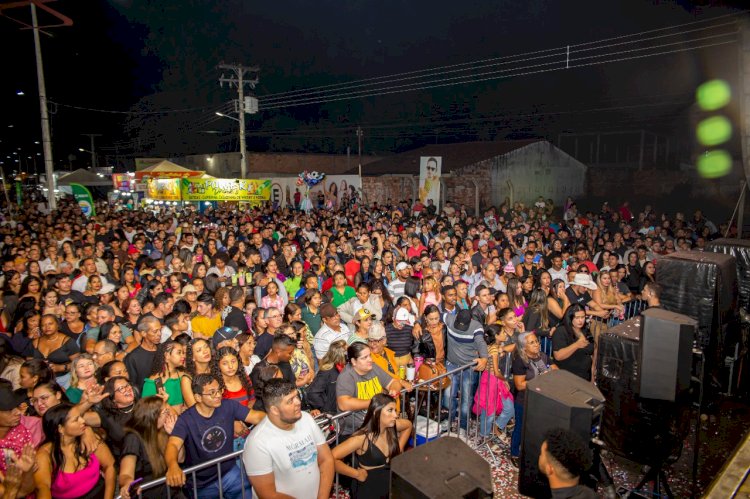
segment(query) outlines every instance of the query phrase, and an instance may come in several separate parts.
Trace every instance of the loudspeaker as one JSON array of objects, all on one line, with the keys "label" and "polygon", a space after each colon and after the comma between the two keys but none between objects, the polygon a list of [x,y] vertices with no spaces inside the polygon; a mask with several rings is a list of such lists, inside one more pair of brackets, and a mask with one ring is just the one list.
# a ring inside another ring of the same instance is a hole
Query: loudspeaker
[{"label": "loudspeaker", "polygon": [[[607,449],[632,461],[645,464],[660,464],[671,455],[676,455],[680,450],[682,441],[688,430],[689,424],[690,396],[689,391],[677,392],[675,401],[646,398],[639,394],[643,368],[640,338],[644,317],[638,316],[614,327],[600,335],[599,341],[596,382],[606,400],[601,425],[601,438]],[[656,355],[645,355],[650,360],[660,361]],[[677,382],[673,379],[669,386],[676,387]]]},{"label": "loudspeaker", "polygon": [[675,401],[679,394],[689,389],[691,383],[692,349],[698,322],[686,316],[658,308],[642,311],[640,339],[640,369],[639,395],[644,398]]},{"label": "loudspeaker", "polygon": [[590,441],[600,423],[604,405],[604,398],[596,386],[567,371],[561,370],[552,370],[529,381],[526,388],[522,435],[522,444],[519,465],[519,493],[536,498],[551,496],[548,482],[538,469],[538,459],[546,431],[560,427],[575,432],[586,442]]},{"label": "loudspeaker", "polygon": [[736,262],[736,266],[739,298],[738,308],[746,310],[750,308],[750,240],[746,239],[726,239],[722,238],[706,243],[705,252],[722,253],[733,256]]},{"label": "loudspeaker", "polygon": [[489,498],[493,497],[493,486],[490,465],[470,447],[458,438],[445,436],[415,448],[394,458],[391,464],[391,474],[390,497],[394,499],[422,499]]},{"label": "loudspeaker", "polygon": [[[734,257],[728,254],[708,252],[687,251],[675,253],[660,257],[656,262],[656,282],[662,286],[661,302],[665,309],[686,315],[697,320],[696,344],[702,349],[705,356],[705,372],[707,379],[720,380],[725,357],[733,350],[739,335],[737,265]],[[705,383],[704,392],[710,399],[717,394],[719,387],[715,387],[710,383]]]}]

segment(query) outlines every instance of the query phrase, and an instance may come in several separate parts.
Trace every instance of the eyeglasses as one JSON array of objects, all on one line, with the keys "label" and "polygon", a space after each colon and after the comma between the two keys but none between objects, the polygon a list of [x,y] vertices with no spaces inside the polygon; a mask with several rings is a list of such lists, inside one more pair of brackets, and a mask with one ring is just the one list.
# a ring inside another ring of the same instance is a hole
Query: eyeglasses
[{"label": "eyeglasses", "polygon": [[114,389],[114,391],[123,394],[121,393],[125,393],[128,391],[132,391],[132,385],[128,384],[126,384]]},{"label": "eyeglasses", "polygon": [[369,338],[368,341],[368,343],[377,343],[385,341],[386,338],[382,338],[378,339]]},{"label": "eyeglasses", "polygon": [[222,392],[223,391],[219,390],[215,389],[216,390],[211,390],[207,392],[200,394],[201,396],[210,397],[215,398],[213,397],[221,396]]}]

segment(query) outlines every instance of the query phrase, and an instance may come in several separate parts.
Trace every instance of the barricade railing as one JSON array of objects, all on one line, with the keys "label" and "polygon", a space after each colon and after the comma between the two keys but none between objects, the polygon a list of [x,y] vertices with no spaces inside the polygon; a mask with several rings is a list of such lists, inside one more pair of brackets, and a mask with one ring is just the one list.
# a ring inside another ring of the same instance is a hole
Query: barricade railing
[{"label": "barricade railing", "polygon": [[[461,426],[460,409],[461,404],[465,404],[469,412],[466,418],[465,435],[469,435],[469,426],[475,388],[473,370],[477,361],[453,369],[427,380],[417,382],[412,385],[413,391],[402,390],[399,394],[402,412],[412,421],[413,428],[410,443],[414,448],[453,430],[454,419],[453,408],[458,409],[458,423],[453,433],[457,433]],[[179,489],[184,495],[198,499],[197,474],[214,466],[217,468],[218,498],[223,499],[224,493],[221,477],[221,465],[228,461],[237,460],[240,472],[243,499],[245,499],[245,486],[248,480],[241,457],[244,450],[239,450],[217,458],[183,469],[193,494],[188,494],[187,486]],[[333,415],[321,414],[316,420],[326,436],[327,442],[332,448],[340,443],[340,421],[354,412],[346,411]],[[137,497],[140,499],[146,491],[166,485],[166,476],[139,485]],[[444,400],[452,394],[453,386],[457,381],[459,387],[466,385],[471,388],[468,394],[456,392],[457,401],[453,400],[454,404],[448,403],[446,408],[442,408]],[[175,494],[170,487],[166,487],[166,499],[171,499]],[[438,388],[443,384],[443,380],[448,378],[452,381],[447,388]],[[334,486],[339,489],[340,477],[336,472]],[[425,404],[425,415],[420,417],[421,404]],[[431,410],[438,409],[434,413],[437,420],[430,418]],[[464,376],[471,376],[472,385],[468,385],[468,379]],[[421,431],[425,434],[418,437],[417,430]],[[474,436],[479,433],[478,424]],[[120,494],[116,499],[123,499]],[[423,417],[428,421],[423,422]]]},{"label": "barricade railing", "polygon": [[[410,446],[415,447],[433,440],[445,434],[452,434],[480,446],[485,445],[492,460],[496,461],[490,442],[504,402],[499,392],[498,383],[506,383],[501,380],[485,382],[483,391],[478,388],[482,373],[474,370],[477,361],[462,366],[454,367],[439,375],[413,384],[413,392],[402,390],[400,396],[401,411],[413,424]],[[244,451],[240,450],[182,470],[191,479],[193,499],[198,499],[197,473],[216,465],[218,473],[219,498],[224,499],[221,479],[221,463],[238,459],[242,484],[248,481],[241,458]],[[646,306],[641,300],[626,302],[624,313],[600,320],[591,320],[589,326],[591,333],[595,336],[618,324],[639,314]],[[315,418],[321,428],[326,430],[328,443],[334,448],[340,441],[340,421],[353,412],[347,411],[334,415],[322,415]],[[138,497],[148,490],[166,484],[166,478],[162,477],[140,485]],[[542,350],[552,358],[551,342],[542,342]],[[448,387],[442,387],[445,379],[451,379]],[[168,499],[172,498],[172,491],[166,486]],[[339,473],[335,477],[335,487],[339,486]],[[506,371],[503,361],[500,366],[501,371]],[[472,426],[473,419],[478,423]],[[488,379],[495,375],[489,373]]]}]

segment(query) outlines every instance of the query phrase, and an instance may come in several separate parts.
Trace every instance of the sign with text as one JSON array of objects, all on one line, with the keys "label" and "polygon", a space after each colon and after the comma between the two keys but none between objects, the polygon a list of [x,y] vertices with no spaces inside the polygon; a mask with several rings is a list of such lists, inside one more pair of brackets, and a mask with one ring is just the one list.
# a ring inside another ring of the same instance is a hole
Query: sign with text
[{"label": "sign with text", "polygon": [[271,193],[271,181],[266,179],[202,179],[182,178],[181,183],[182,201],[236,201],[247,202],[253,205],[259,205],[269,200]]},{"label": "sign with text", "polygon": [[147,197],[151,199],[167,201],[179,201],[181,198],[180,183],[180,179],[149,179],[146,184],[147,185],[146,189]]}]

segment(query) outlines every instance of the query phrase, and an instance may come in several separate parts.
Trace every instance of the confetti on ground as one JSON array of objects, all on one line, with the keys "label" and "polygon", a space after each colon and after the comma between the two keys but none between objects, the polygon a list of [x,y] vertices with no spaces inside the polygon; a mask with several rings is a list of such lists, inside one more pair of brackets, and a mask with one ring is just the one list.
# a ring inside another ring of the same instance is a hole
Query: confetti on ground
[{"label": "confetti on ground", "polygon": [[[701,424],[699,463],[697,480],[698,484],[699,496],[711,482],[750,427],[750,404],[728,400],[722,402],[717,413]],[[477,438],[471,438],[469,443],[491,466],[495,498],[515,499],[527,497],[518,492],[518,470],[510,460],[509,448],[502,444],[485,445]],[[692,472],[694,449],[695,429],[691,419],[691,429],[685,441],[681,457],[673,464],[665,467],[668,482],[674,497],[690,497],[692,490]],[[616,488],[623,487],[629,489],[636,485],[643,475],[644,471],[641,465],[617,456],[604,454],[604,462],[613,479]],[[341,490],[330,497],[337,499],[349,499],[348,491]],[[475,427],[472,423],[469,434],[475,436]],[[648,484],[645,491],[650,495],[651,489]]]}]

